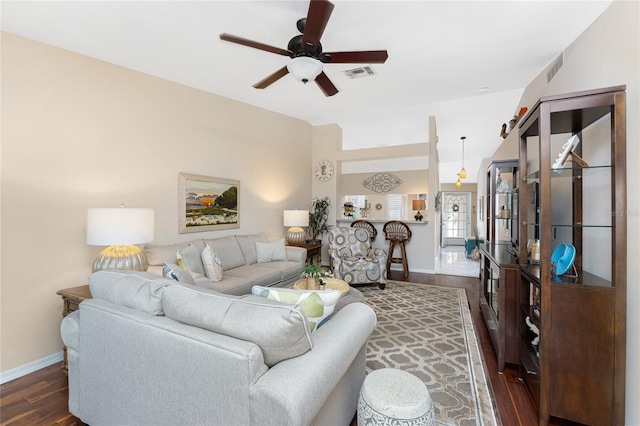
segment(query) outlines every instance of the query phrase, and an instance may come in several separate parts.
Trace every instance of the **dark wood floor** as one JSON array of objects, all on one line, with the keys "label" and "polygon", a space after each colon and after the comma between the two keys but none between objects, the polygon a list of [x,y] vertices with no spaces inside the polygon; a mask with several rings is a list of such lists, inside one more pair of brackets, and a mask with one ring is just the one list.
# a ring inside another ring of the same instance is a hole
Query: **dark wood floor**
[{"label": "dark wood floor", "polygon": [[[477,278],[411,273],[405,280],[400,272],[392,271],[390,279],[463,288],[467,291],[473,320],[475,324],[496,406],[501,423],[506,426],[519,425],[532,426],[538,424],[536,413],[523,383],[517,379],[517,369],[506,367],[503,375],[497,373],[497,360],[486,328],[479,312],[479,284]],[[11,425],[75,425],[77,420],[68,412],[67,404],[68,392],[68,383],[66,378],[60,371],[60,364],[56,364],[0,386],[0,426]]]}]

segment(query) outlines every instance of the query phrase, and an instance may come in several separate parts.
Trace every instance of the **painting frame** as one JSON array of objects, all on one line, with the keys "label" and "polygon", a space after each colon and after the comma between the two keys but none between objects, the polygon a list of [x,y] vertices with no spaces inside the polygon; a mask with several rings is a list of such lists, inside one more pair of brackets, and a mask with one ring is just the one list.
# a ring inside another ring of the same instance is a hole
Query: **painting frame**
[{"label": "painting frame", "polygon": [[[179,172],[179,201],[178,226],[180,234],[240,228],[240,211],[241,189],[239,180],[220,178]],[[217,204],[220,202],[228,204],[228,206]],[[224,195],[224,200],[220,200]],[[233,207],[235,201],[235,210]]]}]

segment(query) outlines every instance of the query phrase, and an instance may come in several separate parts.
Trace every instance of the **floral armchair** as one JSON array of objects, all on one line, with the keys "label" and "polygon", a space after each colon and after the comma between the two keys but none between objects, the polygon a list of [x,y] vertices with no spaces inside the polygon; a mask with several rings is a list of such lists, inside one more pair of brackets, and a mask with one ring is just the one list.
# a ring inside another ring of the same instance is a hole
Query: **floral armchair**
[{"label": "floral armchair", "polygon": [[386,266],[387,254],[384,249],[371,247],[369,232],[362,228],[336,227],[329,230],[329,251],[331,266],[335,277],[343,280],[350,284],[378,283],[380,288],[384,290],[386,283]]}]

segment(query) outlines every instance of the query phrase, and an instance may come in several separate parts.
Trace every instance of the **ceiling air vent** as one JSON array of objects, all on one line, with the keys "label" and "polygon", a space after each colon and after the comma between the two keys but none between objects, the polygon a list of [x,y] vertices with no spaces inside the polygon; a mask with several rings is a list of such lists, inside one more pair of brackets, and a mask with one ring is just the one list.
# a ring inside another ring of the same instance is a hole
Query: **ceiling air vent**
[{"label": "ceiling air vent", "polygon": [[371,76],[376,74],[376,73],[371,66],[364,66],[343,71],[346,76],[352,79],[366,77]]},{"label": "ceiling air vent", "polygon": [[552,64],[548,70],[547,73],[547,82],[550,82],[551,80],[556,74],[563,65],[563,54],[565,53],[561,53]]}]

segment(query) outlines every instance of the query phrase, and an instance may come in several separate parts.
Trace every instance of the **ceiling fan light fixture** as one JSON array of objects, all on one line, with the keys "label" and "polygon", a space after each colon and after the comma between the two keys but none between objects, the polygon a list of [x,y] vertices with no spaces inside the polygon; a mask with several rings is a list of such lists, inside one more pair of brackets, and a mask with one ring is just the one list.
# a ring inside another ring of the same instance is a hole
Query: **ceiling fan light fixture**
[{"label": "ceiling fan light fixture", "polygon": [[323,68],[321,62],[310,57],[300,56],[292,59],[287,65],[287,70],[299,81],[306,83],[310,81],[314,81],[318,75],[322,72]]}]

